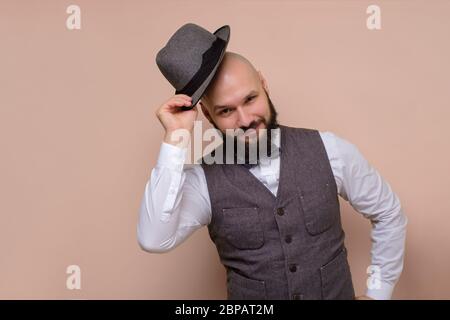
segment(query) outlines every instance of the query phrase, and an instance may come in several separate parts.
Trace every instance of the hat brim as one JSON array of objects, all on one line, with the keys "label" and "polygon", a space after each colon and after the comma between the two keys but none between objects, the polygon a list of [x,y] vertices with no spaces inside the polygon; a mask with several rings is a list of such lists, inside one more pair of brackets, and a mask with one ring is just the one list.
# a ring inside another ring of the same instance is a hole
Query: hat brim
[{"label": "hat brim", "polygon": [[220,38],[225,41],[225,45],[223,49],[217,62],[212,71],[205,80],[194,93],[191,98],[192,98],[192,105],[188,107],[185,106],[180,109],[185,110],[189,110],[193,108],[199,101],[208,87],[217,71],[218,68],[225,54],[226,50],[230,37],[230,29],[229,25],[225,25],[215,31],[214,35]]}]

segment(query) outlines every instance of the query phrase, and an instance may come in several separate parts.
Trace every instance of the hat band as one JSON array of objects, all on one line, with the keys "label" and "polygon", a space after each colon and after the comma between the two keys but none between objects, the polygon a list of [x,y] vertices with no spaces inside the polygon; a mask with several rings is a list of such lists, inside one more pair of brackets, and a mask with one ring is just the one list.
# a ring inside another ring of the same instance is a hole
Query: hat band
[{"label": "hat band", "polygon": [[211,73],[216,65],[226,44],[226,42],[218,36],[209,49],[202,54],[202,63],[199,69],[188,83],[180,90],[176,90],[175,94],[185,94],[191,97],[195,92],[201,85]]}]

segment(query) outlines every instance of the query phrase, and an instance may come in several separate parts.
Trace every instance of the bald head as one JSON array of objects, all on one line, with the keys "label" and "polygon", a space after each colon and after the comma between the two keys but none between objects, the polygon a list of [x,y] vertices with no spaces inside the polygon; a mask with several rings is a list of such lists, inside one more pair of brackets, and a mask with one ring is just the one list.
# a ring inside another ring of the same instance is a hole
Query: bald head
[{"label": "bald head", "polygon": [[268,89],[267,84],[260,71],[257,71],[251,63],[241,55],[231,52],[226,52],[222,61],[216,73],[207,90],[201,99],[200,103],[203,113],[210,123],[215,127],[223,132],[227,129],[232,129],[241,128],[245,130],[251,127],[256,128],[262,128],[267,126],[271,120],[271,115],[276,113],[271,110],[269,103]]},{"label": "bald head", "polygon": [[251,62],[241,55],[227,50],[213,80],[208,87],[202,99],[207,105],[211,105],[211,102],[225,95],[232,88],[236,87],[240,81],[244,81],[248,83],[258,84],[261,80],[260,75]]}]

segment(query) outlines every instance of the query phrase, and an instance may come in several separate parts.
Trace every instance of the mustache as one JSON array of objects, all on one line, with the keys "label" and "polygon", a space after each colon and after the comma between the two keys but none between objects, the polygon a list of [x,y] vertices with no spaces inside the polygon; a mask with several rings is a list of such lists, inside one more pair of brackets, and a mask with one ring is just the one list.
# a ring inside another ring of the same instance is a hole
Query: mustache
[{"label": "mustache", "polygon": [[256,129],[259,125],[261,123],[265,121],[262,120],[258,120],[260,121],[253,121],[248,125],[250,126],[243,126],[239,128],[241,129],[245,132],[250,129]]}]

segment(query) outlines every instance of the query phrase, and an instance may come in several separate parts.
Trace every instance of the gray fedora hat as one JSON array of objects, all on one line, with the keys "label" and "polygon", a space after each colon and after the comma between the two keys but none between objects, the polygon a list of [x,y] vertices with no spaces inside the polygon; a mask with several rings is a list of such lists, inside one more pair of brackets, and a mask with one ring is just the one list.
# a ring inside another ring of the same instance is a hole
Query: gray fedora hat
[{"label": "gray fedora hat", "polygon": [[198,25],[191,23],[187,23],[177,30],[171,37],[163,48],[157,53],[156,60],[157,65],[164,76],[176,90],[174,94],[185,94],[192,97],[192,105],[188,107],[181,107],[182,110],[188,110],[193,108],[198,102],[204,93],[214,76],[224,56],[230,37],[230,27],[227,25],[223,26],[212,33]]}]

